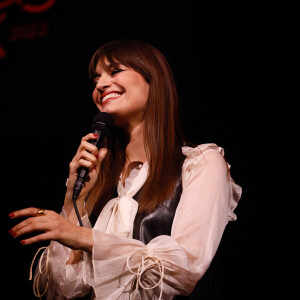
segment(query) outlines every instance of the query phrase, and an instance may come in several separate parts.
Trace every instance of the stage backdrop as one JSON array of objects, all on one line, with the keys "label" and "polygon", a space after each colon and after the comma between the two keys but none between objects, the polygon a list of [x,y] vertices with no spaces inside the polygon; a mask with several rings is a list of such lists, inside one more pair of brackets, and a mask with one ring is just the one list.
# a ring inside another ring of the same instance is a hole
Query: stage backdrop
[{"label": "stage backdrop", "polygon": [[34,299],[28,277],[31,260],[39,246],[21,246],[19,239],[13,239],[6,233],[15,223],[6,217],[11,211],[30,206],[42,207],[60,212],[63,203],[68,167],[82,136],[89,132],[92,118],[97,111],[92,102],[88,68],[89,60],[96,49],[107,41],[120,38],[132,38],[145,41],[160,49],[169,61],[174,73],[180,97],[180,118],[185,135],[195,143],[216,143],[224,148],[234,180],[243,187],[243,195],[236,212],[239,220],[227,226],[220,248],[220,299],[289,299],[292,289],[299,283],[299,238],[298,205],[299,160],[298,156],[299,114],[296,104],[299,100],[299,50],[298,37],[299,21],[293,8],[273,7],[220,7],[205,9],[192,1],[162,6],[162,2],[119,3],[103,1],[22,0],[0,1],[0,49],[1,157],[2,183],[1,188],[2,210],[1,215],[4,287],[3,291],[9,299]]}]

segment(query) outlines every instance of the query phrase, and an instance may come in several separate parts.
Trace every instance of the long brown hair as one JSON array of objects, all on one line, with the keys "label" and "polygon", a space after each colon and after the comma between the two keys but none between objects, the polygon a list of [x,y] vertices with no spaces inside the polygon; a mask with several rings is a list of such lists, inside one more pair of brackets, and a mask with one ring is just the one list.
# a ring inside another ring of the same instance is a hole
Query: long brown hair
[{"label": "long brown hair", "polygon": [[[91,80],[95,77],[96,67],[98,63],[104,65],[107,60],[111,66],[116,66],[122,64],[134,70],[143,76],[149,85],[149,96],[144,116],[145,125],[144,128],[144,136],[145,146],[149,167],[149,175],[141,191],[139,198],[139,212],[151,211],[169,197],[172,196],[177,179],[181,172],[181,167],[183,156],[181,152],[182,138],[178,120],[178,99],[176,87],[171,69],[166,59],[162,53],[151,45],[140,41],[132,40],[117,40],[104,45],[95,52],[91,60],[89,69]],[[107,202],[113,195],[120,175],[124,167],[126,159],[125,149],[126,147],[126,140],[120,129],[116,128],[113,136],[110,140],[109,151],[102,163],[100,173],[97,181],[89,196],[89,202],[93,208],[92,214],[96,217]]]}]

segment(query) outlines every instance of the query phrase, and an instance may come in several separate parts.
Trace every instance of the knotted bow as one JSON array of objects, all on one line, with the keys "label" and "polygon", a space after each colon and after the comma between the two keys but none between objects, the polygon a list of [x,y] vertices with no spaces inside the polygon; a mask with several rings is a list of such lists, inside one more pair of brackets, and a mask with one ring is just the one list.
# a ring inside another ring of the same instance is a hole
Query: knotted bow
[{"label": "knotted bow", "polygon": [[[134,268],[130,266],[130,259],[140,251],[137,251],[129,256],[127,259],[127,267],[130,272],[135,275],[135,285],[136,285],[132,299],[134,300],[137,294],[139,287],[145,290],[152,290],[160,285],[160,289],[159,300],[161,300],[163,291],[164,267],[162,260],[154,256],[153,252],[150,246],[147,246],[148,251],[142,257],[141,261],[138,266],[136,272],[134,272]],[[159,277],[157,281],[151,278],[151,271],[155,273],[158,272]],[[152,285],[149,286],[149,282],[152,282]],[[143,283],[147,281],[147,284]]]},{"label": "knotted bow", "polygon": [[123,237],[127,237],[132,238],[134,219],[136,215],[138,208],[138,202],[132,198],[141,188],[144,184],[147,178],[149,168],[148,163],[144,163],[137,176],[133,178],[132,182],[129,188],[125,188],[120,180],[117,187],[118,197],[110,200],[106,205],[102,211],[99,217],[100,223],[95,226],[98,229],[106,233],[115,235]]}]

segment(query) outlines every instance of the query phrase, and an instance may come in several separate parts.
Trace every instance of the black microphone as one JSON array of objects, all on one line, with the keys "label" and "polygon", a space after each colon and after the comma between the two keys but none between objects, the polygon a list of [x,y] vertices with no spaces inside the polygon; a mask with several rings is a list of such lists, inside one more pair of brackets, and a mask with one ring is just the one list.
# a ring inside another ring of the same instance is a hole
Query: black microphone
[{"label": "black microphone", "polygon": [[[99,149],[103,143],[104,137],[108,137],[111,133],[113,126],[113,120],[111,116],[107,113],[103,112],[99,112],[93,119],[92,130],[94,134],[98,135],[96,140],[89,140],[90,143],[94,145]],[[85,167],[80,167],[77,172],[78,176],[74,188],[72,197],[75,210],[78,219],[81,226],[83,226],[80,215],[77,208],[76,201],[83,187],[89,173],[89,169]]]}]

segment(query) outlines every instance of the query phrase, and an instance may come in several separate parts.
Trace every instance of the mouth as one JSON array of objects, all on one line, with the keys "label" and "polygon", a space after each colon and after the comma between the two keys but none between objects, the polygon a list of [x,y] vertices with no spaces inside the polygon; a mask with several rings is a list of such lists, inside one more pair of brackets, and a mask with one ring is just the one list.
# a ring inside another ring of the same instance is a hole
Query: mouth
[{"label": "mouth", "polygon": [[101,103],[104,104],[110,101],[118,99],[123,93],[121,92],[111,92],[101,97]]}]

